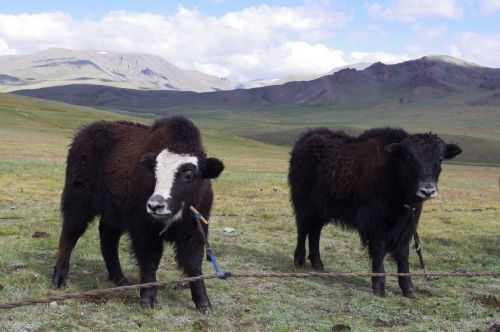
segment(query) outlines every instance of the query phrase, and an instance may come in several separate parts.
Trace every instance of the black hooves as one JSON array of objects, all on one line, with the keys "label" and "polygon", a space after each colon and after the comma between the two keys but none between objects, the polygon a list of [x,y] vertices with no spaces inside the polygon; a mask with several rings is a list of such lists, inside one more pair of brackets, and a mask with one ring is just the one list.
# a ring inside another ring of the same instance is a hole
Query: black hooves
[{"label": "black hooves", "polygon": [[140,303],[143,308],[150,309],[154,308],[157,304],[157,292],[156,288],[142,288],[140,291]]},{"label": "black hooves", "polygon": [[404,297],[405,295],[405,297],[413,299],[416,298],[415,290],[413,289],[410,289],[406,290],[402,290],[403,294]]},{"label": "black hooves", "polygon": [[151,309],[155,308],[156,304],[156,300],[151,299],[147,298],[149,299],[141,299],[140,302],[141,306],[145,309]]},{"label": "black hooves", "polygon": [[373,294],[380,297],[385,297],[386,295],[385,289],[381,288],[373,288]]},{"label": "black hooves", "polygon": [[157,304],[156,296],[141,296],[140,303],[143,308],[148,309],[153,309]]},{"label": "black hooves", "polygon": [[120,276],[112,277],[110,276],[108,279],[118,286],[124,286],[131,285],[130,281],[125,277],[124,276]]},{"label": "black hooves", "polygon": [[313,269],[319,271],[324,271],[324,266],[320,258],[321,257],[314,256],[316,257],[310,257],[311,264]]},{"label": "black hooves", "polygon": [[60,288],[66,285],[67,276],[68,274],[68,270],[66,269],[59,268],[55,267],[54,270],[52,277],[52,286],[55,288]]},{"label": "black hooves", "polygon": [[299,268],[304,267],[305,263],[305,257],[301,256],[295,256],[294,259],[294,263],[295,267]]},{"label": "black hooves", "polygon": [[210,302],[205,302],[207,303],[196,304],[196,307],[197,311],[204,315],[208,315],[212,309]]}]

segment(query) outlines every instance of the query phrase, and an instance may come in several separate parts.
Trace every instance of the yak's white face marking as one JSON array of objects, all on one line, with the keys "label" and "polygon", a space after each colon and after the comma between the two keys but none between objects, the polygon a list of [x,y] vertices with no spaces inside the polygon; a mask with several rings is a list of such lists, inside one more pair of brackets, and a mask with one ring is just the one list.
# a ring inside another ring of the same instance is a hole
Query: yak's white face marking
[{"label": "yak's white face marking", "polygon": [[[156,157],[155,177],[156,181],[155,189],[151,197],[156,197],[160,196],[166,203],[163,209],[154,211],[154,214],[159,215],[168,215],[173,212],[168,205],[169,200],[171,199],[172,189],[179,167],[185,164],[192,164],[198,167],[198,159],[196,156],[187,154],[178,154],[165,149]],[[147,211],[152,214],[153,212],[149,205],[151,202],[151,198],[148,202]],[[177,212],[174,218],[178,219],[182,216]]]}]

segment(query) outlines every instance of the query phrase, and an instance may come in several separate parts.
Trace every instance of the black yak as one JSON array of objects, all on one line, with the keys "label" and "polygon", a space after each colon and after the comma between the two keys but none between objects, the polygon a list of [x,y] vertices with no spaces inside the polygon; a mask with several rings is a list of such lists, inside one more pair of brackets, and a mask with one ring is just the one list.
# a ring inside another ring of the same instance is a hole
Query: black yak
[{"label": "black yak", "polygon": [[[322,227],[329,222],[357,230],[363,244],[368,247],[373,272],[384,272],[383,259],[387,253],[391,253],[397,262],[398,272],[404,273],[409,272],[409,243],[416,230],[423,203],[427,199],[437,196],[438,190],[437,184],[441,169],[441,160],[453,158],[462,152],[456,144],[447,144],[435,134],[428,133],[411,135],[400,129],[385,128],[368,130],[356,137],[324,128],[309,130],[299,138],[292,150],[289,173],[289,183],[291,191],[291,201],[295,212],[297,229],[297,244],[294,256],[294,264],[299,267],[305,265],[305,239],[309,241],[309,258],[314,269],[323,270],[319,246]],[[399,284],[404,295],[410,297],[414,297],[414,288],[410,277],[399,277]],[[374,277],[371,282],[374,293],[381,296],[385,295],[385,277]]]},{"label": "black yak", "polygon": [[[68,276],[70,257],[75,245],[95,216],[100,216],[99,230],[102,254],[111,280],[119,285],[128,283],[121,269],[118,253],[119,239],[124,232],[129,234],[133,251],[137,260],[140,272],[140,282],[156,282],[156,275],[165,240],[174,244],[177,262],[188,276],[196,276],[201,274],[204,240],[189,206],[194,206],[208,219],[212,207],[213,195],[210,179],[216,178],[223,170],[223,163],[215,158],[207,158],[203,148],[199,131],[192,122],[182,117],[171,117],[156,121],[151,127],[128,122],[97,122],[89,125],[78,132],[70,147],[67,159],[66,176],[61,205],[63,220],[58,252],[52,280],[55,287],[64,285]],[[192,298],[197,308],[205,313],[210,306],[204,282],[200,280],[190,283]],[[141,304],[152,308],[156,302],[157,288],[145,288],[140,291]]]}]

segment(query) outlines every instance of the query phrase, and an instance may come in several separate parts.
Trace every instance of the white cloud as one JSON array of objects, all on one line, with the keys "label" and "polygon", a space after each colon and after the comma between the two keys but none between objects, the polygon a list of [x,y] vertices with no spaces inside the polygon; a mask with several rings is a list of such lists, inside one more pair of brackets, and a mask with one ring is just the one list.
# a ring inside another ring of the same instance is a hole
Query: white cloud
[{"label": "white cloud", "polygon": [[28,14],[9,15],[0,14],[0,38],[7,42],[12,48],[20,50],[25,48],[29,50],[39,50],[55,44],[65,46],[69,41],[72,21],[70,17],[60,12],[52,13]]},{"label": "white cloud", "polygon": [[500,11],[500,0],[478,0],[481,13],[485,15],[492,15],[496,13],[494,12]]},{"label": "white cloud", "polygon": [[460,35],[455,43],[450,48],[450,53],[454,56],[462,58],[483,65],[495,67],[500,67],[500,59],[498,56],[500,53],[500,33],[488,35],[483,35],[471,32],[467,32]]},{"label": "white cloud", "polygon": [[173,15],[167,16],[149,13],[142,13],[123,11],[111,12],[100,19],[77,19],[61,12],[30,14],[0,14],[0,39],[5,44],[0,44],[0,52],[28,53],[51,47],[62,47],[76,49],[102,49],[114,51],[147,53],[161,56],[179,66],[237,79],[261,78],[281,74],[319,73],[345,63],[342,52],[318,42],[319,37],[328,36],[340,26],[344,25],[347,19],[343,14],[313,6],[283,7],[260,5],[231,12],[218,16],[207,16],[196,10],[180,7]]},{"label": "white cloud", "polygon": [[418,17],[433,17],[456,18],[460,18],[464,12],[455,0],[395,0],[392,4],[385,6],[378,3],[373,3],[368,6],[369,13],[374,17],[392,20],[396,20],[400,21],[409,22],[415,21]]}]

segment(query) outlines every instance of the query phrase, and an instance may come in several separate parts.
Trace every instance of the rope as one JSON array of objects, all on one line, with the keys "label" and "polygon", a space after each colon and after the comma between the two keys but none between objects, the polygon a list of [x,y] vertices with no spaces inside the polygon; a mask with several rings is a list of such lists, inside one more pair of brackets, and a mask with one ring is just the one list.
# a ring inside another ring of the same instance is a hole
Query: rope
[{"label": "rope", "polygon": [[[424,272],[402,273],[393,273],[389,272],[385,273],[357,272],[295,272],[291,273],[263,272],[247,273],[243,272],[233,273],[229,274],[231,278],[305,278],[315,277],[324,278],[347,277],[384,277],[388,276],[395,277],[500,277],[500,271],[495,272]],[[143,288],[162,287],[172,284],[183,284],[203,279],[207,280],[220,278],[217,274],[211,274],[182,278],[177,281],[165,282],[153,282],[115,287],[102,289],[98,289],[80,292],[70,293],[42,298],[30,298],[14,302],[0,304],[0,309],[11,309],[24,306],[39,304],[50,303],[56,301],[63,301],[71,299],[86,299],[93,298],[124,291]]]}]

